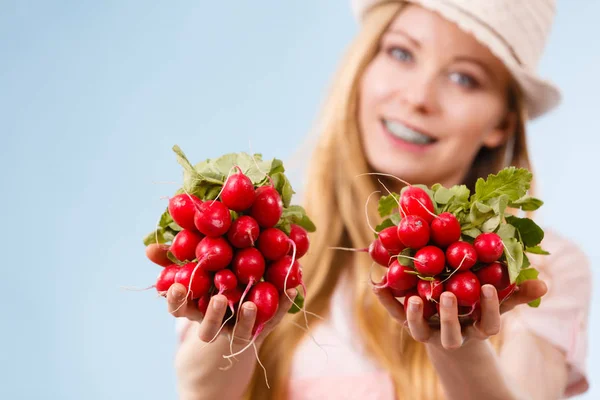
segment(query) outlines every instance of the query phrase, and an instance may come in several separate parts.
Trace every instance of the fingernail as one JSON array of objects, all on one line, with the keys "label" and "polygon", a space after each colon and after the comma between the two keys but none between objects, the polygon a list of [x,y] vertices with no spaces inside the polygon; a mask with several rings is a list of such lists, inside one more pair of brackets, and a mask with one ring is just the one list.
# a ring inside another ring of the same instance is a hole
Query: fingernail
[{"label": "fingernail", "polygon": [[243,311],[242,309],[243,315],[244,317],[249,318],[253,316],[255,312],[255,306],[252,304],[248,304],[243,306]]},{"label": "fingernail", "polygon": [[226,302],[224,299],[220,298],[215,298],[213,303],[213,307],[216,311],[220,311],[222,309],[226,306]]},{"label": "fingernail", "polygon": [[183,300],[186,295],[187,294],[183,291],[178,289],[179,288],[174,288],[172,289],[171,290],[171,296],[175,301],[179,301]]},{"label": "fingernail", "polygon": [[451,296],[449,295],[442,295],[441,302],[443,307],[452,307],[453,305],[453,300]]},{"label": "fingernail", "polygon": [[490,299],[493,297],[494,291],[492,286],[488,285],[485,285],[482,287],[482,291],[485,298]]},{"label": "fingernail", "polygon": [[297,293],[296,289],[289,289],[287,292],[288,296],[292,298],[293,299],[294,299]]},{"label": "fingernail", "polygon": [[409,302],[409,310],[413,312],[414,312],[418,311],[419,307],[419,304],[417,300],[415,299],[410,299]]}]

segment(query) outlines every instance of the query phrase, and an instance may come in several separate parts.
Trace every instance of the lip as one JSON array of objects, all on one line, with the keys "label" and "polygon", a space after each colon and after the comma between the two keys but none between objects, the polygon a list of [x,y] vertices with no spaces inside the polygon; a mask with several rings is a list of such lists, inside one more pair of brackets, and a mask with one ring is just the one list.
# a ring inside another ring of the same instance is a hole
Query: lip
[{"label": "lip", "polygon": [[[423,153],[429,151],[432,147],[436,145],[438,140],[427,132],[405,123],[398,120],[386,119],[379,119],[379,125],[381,130],[383,134],[389,142],[391,142],[393,146],[397,148],[405,151],[409,151],[415,153]],[[424,133],[424,134],[436,139],[434,142],[428,144],[422,145],[417,144],[406,141],[394,135],[389,131],[385,125],[384,120],[400,123],[413,130]]]}]

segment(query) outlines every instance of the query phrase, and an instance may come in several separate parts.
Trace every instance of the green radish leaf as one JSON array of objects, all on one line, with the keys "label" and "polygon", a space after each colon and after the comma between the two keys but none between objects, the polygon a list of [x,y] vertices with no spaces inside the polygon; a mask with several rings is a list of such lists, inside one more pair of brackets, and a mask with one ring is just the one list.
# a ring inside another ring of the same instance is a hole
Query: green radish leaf
[{"label": "green radish leaf", "polygon": [[143,245],[147,246],[151,244],[161,244],[166,243],[166,241],[163,235],[163,230],[164,229],[160,228],[146,235],[143,240]]},{"label": "green radish leaf", "polygon": [[524,211],[534,211],[540,208],[544,203],[542,200],[526,195],[515,201],[510,202],[509,206],[513,208],[519,208]]},{"label": "green radish leaf", "polygon": [[463,229],[462,234],[472,238],[474,239],[482,233],[479,229],[475,228],[470,228],[465,230],[464,231]]},{"label": "green radish leaf", "polygon": [[[412,259],[406,257],[412,257],[411,249],[410,248],[406,248],[402,250],[402,252],[396,257],[400,265],[414,267],[414,264]],[[404,271],[408,273],[412,271]],[[415,272],[417,271],[413,271],[411,272]]]},{"label": "green radish leaf", "polygon": [[432,187],[432,189],[434,192],[434,200],[439,204],[445,205],[449,203],[450,201],[454,196],[454,194],[450,189],[446,188],[439,184],[437,184]]},{"label": "green radish leaf", "polygon": [[[188,261],[181,261],[176,258],[171,251],[168,251],[167,254],[167,258],[177,265],[182,266],[186,264],[187,264]],[[191,259],[190,261],[192,261]]]},{"label": "green radish leaf", "polygon": [[537,299],[527,303],[530,307],[537,308],[541,303],[541,298],[539,298]]},{"label": "green radish leaf", "polygon": [[498,226],[499,226],[501,221],[501,215],[497,215],[493,217],[484,222],[482,225],[481,231],[487,233],[495,231]]},{"label": "green radish leaf", "polygon": [[398,207],[399,195],[395,193],[390,194],[382,196],[379,201],[378,205],[378,209],[379,215],[383,218],[388,216]]},{"label": "green radish leaf", "polygon": [[294,192],[290,183],[286,176],[282,173],[278,172],[271,177],[273,181],[275,189],[277,190],[281,197],[284,207],[289,207],[293,196]]},{"label": "green radish leaf", "polygon": [[383,229],[394,226],[394,224],[391,219],[392,218],[387,218],[380,223],[380,224],[375,227],[375,231],[377,232],[381,232]]},{"label": "green radish leaf", "polygon": [[475,192],[472,196],[472,201],[484,201],[506,194],[510,201],[516,201],[523,197],[529,190],[532,178],[532,173],[525,168],[508,167],[501,170],[497,175],[490,174],[486,180],[479,178],[476,183],[475,188]]},{"label": "green radish leaf", "polygon": [[419,275],[417,275],[419,279],[427,281],[434,281],[435,279],[434,277],[426,276],[418,274]]},{"label": "green radish leaf", "polygon": [[519,285],[525,281],[528,280],[533,280],[538,279],[539,271],[534,268],[525,268],[520,271],[520,272],[516,279],[515,284]]},{"label": "green radish leaf", "polygon": [[276,158],[272,160],[269,172],[270,177],[271,176],[279,172],[284,173],[285,171],[282,160],[276,159]]},{"label": "green radish leaf", "polygon": [[179,232],[175,231],[174,231],[167,227],[167,228],[164,229],[163,233],[163,237],[166,243],[172,242],[177,234]]},{"label": "green radish leaf", "polygon": [[401,216],[400,216],[399,212],[395,212],[397,213],[393,213],[390,217],[390,219],[394,225],[398,226],[401,220]]},{"label": "green radish leaf", "polygon": [[275,225],[276,228],[281,230],[282,231],[288,236],[290,235],[291,229],[291,222],[287,219],[280,219],[280,220],[276,226]]},{"label": "green radish leaf", "polygon": [[509,224],[500,224],[500,227],[496,233],[501,239],[505,241],[509,239],[514,238],[517,232],[517,231],[513,225]]},{"label": "green radish leaf", "polygon": [[494,216],[494,213],[491,207],[481,202],[477,201],[472,204],[469,216],[469,220],[472,225],[476,227],[480,226],[488,219]]},{"label": "green radish leaf", "polygon": [[300,311],[304,306],[304,298],[300,291],[297,291],[297,293],[294,299],[294,303],[288,311],[289,314],[295,314]]},{"label": "green radish leaf", "polygon": [[316,227],[312,220],[309,218],[307,214],[302,215],[302,219],[296,222],[295,223],[303,228],[308,232],[311,233],[316,231]]},{"label": "green radish leaf", "polygon": [[503,240],[504,246],[505,247],[504,252],[508,266],[509,277],[511,283],[514,283],[520,272],[523,264],[523,248],[521,243],[515,238],[511,238],[507,240]]},{"label": "green radish leaf", "polygon": [[544,231],[532,220],[528,218],[521,218],[513,216],[506,216],[506,221],[517,229],[519,233],[523,243],[527,247],[532,247],[536,246],[543,240],[544,236]]},{"label": "green radish leaf", "polygon": [[547,251],[543,249],[538,245],[537,246],[527,247],[525,249],[526,252],[533,254],[545,255],[549,255],[551,254]]},{"label": "green radish leaf", "polygon": [[498,215],[502,218],[504,217],[505,211],[509,203],[509,199],[507,195],[501,195],[501,196],[490,199],[488,203],[496,214],[497,215]]},{"label": "green radish leaf", "polygon": [[529,268],[531,266],[530,261],[526,254],[524,252],[523,257],[523,264],[521,268],[524,269]]}]

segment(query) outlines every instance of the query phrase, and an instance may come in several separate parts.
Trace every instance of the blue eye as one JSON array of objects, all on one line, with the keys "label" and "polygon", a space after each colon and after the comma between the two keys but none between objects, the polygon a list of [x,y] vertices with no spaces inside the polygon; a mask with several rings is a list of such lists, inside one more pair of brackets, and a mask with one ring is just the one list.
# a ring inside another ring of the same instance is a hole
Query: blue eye
[{"label": "blue eye", "polygon": [[412,54],[408,51],[404,49],[398,47],[394,47],[389,50],[390,55],[396,59],[400,61],[406,62],[412,60]]},{"label": "blue eye", "polygon": [[478,86],[478,82],[475,79],[468,75],[460,73],[453,73],[450,78],[454,82],[466,88],[475,88]]}]

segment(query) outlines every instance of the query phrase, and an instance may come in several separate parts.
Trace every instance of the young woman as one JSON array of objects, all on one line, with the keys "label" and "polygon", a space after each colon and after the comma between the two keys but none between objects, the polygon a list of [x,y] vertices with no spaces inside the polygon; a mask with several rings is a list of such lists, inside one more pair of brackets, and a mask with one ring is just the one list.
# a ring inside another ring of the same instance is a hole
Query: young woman
[{"label": "young woman", "polygon": [[[422,302],[411,303],[407,313],[388,290],[372,290],[368,280],[371,262],[366,254],[332,251],[331,246],[363,248],[373,239],[364,214],[364,204],[370,193],[381,188],[373,176],[356,177],[369,171],[391,174],[413,183],[454,185],[463,183],[472,188],[476,180],[509,165],[530,168],[525,130],[526,122],[551,110],[559,101],[559,91],[534,74],[554,16],[553,0],[421,0],[408,2],[368,0],[355,0],[352,5],[362,26],[343,61],[322,114],[319,140],[312,157],[308,183],[303,189],[306,209],[319,228],[311,238],[311,252],[302,260],[304,279],[308,289],[307,309],[326,319],[309,318],[310,331],[299,329],[304,325],[303,314],[285,315],[291,303],[283,296],[278,313],[258,342],[259,356],[267,371],[271,388],[267,388],[262,369],[258,367],[252,349],[238,356],[232,368],[225,371],[218,369],[228,363],[222,356],[231,352],[226,335],[203,347],[218,331],[226,307],[223,296],[214,296],[204,317],[191,305],[178,308],[185,295],[184,287],[173,286],[168,294],[169,309],[186,322],[175,363],[181,399],[241,398],[274,399],[366,398],[371,399],[553,399],[585,392],[588,386],[585,369],[587,319],[591,288],[589,264],[577,245],[547,229],[543,245],[552,255],[529,257],[541,272],[539,281],[528,281],[500,308],[495,287],[486,284],[482,289],[482,317],[480,323],[462,331],[458,321],[456,299],[451,293],[441,297],[440,329],[431,329],[422,318]],[[256,307],[246,301],[236,330],[234,351],[245,345],[251,334]],[[532,309],[523,304],[543,295],[541,307]],[[377,220],[376,201],[370,202],[370,220]]]}]

